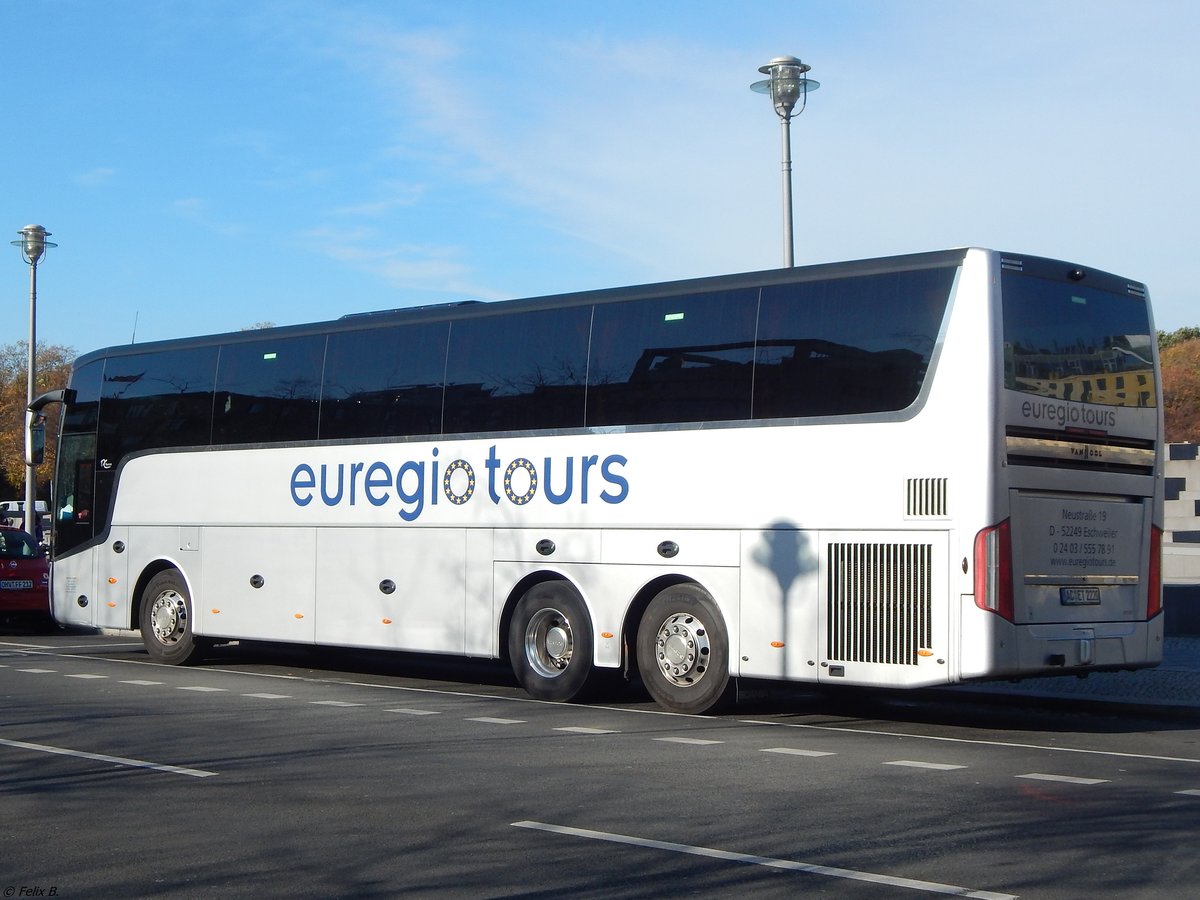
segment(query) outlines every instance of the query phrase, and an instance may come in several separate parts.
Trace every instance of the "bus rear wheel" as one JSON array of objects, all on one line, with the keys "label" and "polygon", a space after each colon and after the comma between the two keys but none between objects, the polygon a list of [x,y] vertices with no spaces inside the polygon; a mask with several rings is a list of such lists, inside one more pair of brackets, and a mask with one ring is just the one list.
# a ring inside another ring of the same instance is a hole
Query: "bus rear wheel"
[{"label": "bus rear wheel", "polygon": [[508,647],[511,664],[518,681],[531,696],[543,700],[569,701],[582,695],[592,673],[593,637],[587,608],[578,592],[566,581],[549,581],[531,587],[516,604],[508,634]]},{"label": "bus rear wheel", "polygon": [[679,584],[663,590],[650,602],[643,615],[637,632],[637,661],[643,683],[654,700],[668,711],[695,714],[717,712],[729,705],[734,696],[735,684],[729,673],[729,641],[723,620],[714,600],[705,590],[693,584]]},{"label": "bus rear wheel", "polygon": [[157,574],[148,582],[141,596],[140,621],[143,643],[148,653],[155,661],[172,665],[186,665],[197,661],[207,646],[194,635],[192,626],[191,601],[186,585],[177,571],[167,570]]}]

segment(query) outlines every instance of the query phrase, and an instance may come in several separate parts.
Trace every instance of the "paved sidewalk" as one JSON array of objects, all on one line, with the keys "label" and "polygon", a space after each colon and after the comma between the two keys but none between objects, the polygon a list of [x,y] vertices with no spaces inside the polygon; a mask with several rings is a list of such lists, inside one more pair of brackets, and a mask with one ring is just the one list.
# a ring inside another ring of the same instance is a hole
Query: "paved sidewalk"
[{"label": "paved sidewalk", "polygon": [[1164,643],[1164,659],[1159,667],[1128,672],[1095,672],[1084,678],[1069,676],[1029,679],[1014,683],[1004,682],[955,686],[952,690],[982,691],[1004,695],[1086,700],[1144,706],[1200,709],[1200,637],[1167,637]]}]

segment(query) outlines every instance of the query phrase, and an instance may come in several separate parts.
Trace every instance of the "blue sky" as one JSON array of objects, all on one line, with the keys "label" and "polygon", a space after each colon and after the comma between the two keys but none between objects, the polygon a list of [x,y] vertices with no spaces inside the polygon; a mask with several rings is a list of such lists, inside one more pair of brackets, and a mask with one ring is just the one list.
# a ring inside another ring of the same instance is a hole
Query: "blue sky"
[{"label": "blue sky", "polygon": [[[780,53],[801,56],[822,85],[793,126],[797,264],[975,245],[1068,259],[1148,282],[1161,330],[1199,324],[1198,175],[1200,3],[1184,2],[889,0],[506,2],[395,0],[56,0],[48,4],[5,3],[0,11],[0,54],[7,74],[0,182],[0,228],[42,223],[59,243],[39,268],[39,340],[85,351],[112,344],[335,318],[345,313],[470,298],[490,300],[776,267],[781,263],[779,126],[767,99],[748,90],[759,66]],[[28,275],[14,247],[0,274],[11,304],[0,344],[25,338]]]}]

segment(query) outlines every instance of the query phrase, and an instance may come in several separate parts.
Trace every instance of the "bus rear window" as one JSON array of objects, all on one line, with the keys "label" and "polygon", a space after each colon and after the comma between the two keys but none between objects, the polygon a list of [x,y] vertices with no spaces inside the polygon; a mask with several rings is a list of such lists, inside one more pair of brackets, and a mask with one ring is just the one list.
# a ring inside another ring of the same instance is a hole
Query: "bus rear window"
[{"label": "bus rear window", "polygon": [[1003,341],[1006,388],[1043,397],[1110,406],[1153,407],[1156,403],[1153,356],[1155,336],[1150,324],[1146,298],[1007,270],[1002,273]]}]

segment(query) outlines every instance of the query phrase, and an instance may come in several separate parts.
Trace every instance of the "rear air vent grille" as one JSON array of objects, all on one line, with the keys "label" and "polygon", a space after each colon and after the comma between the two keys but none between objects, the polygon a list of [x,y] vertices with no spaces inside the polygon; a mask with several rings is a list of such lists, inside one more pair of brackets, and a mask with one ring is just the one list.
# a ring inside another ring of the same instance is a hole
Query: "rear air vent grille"
[{"label": "rear air vent grille", "polygon": [[948,516],[947,505],[947,490],[948,480],[944,478],[909,478],[907,482],[907,492],[906,515],[910,518],[944,517]]},{"label": "rear air vent grille", "polygon": [[828,658],[837,661],[917,666],[920,650],[932,646],[932,544],[893,544],[837,543],[828,546]]}]

